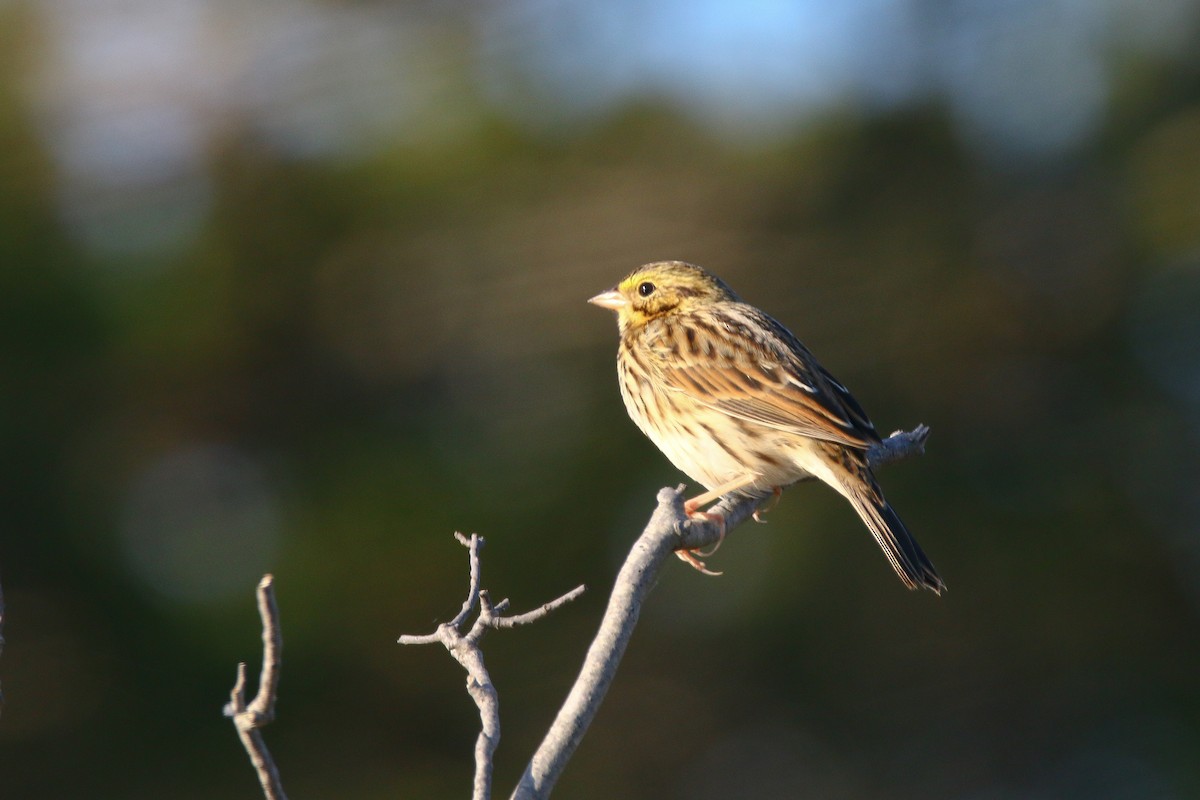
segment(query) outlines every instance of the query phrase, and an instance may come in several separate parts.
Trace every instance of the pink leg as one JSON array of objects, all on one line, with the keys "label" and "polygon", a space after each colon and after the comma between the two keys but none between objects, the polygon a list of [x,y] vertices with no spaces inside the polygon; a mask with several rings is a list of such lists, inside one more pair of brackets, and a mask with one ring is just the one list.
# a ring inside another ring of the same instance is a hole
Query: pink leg
[{"label": "pink leg", "polygon": [[684,512],[690,516],[698,516],[717,523],[719,527],[719,539],[708,551],[692,550],[678,550],[675,555],[705,575],[716,576],[723,573],[708,570],[701,558],[706,558],[715,553],[723,542],[726,531],[723,515],[698,509],[702,506],[707,505],[726,494],[748,486],[757,480],[757,475],[748,475],[730,481],[684,502]]},{"label": "pink leg", "polygon": [[772,498],[766,504],[755,511],[752,516],[755,522],[765,524],[766,520],[762,519],[760,515],[764,515],[775,508],[778,503],[782,493],[782,487],[774,487],[772,491]]}]

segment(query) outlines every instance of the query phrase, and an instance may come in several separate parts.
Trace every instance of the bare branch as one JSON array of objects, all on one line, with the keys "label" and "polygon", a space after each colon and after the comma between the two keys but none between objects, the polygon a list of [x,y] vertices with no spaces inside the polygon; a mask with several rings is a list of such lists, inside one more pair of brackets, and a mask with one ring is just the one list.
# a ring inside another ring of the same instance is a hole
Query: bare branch
[{"label": "bare branch", "polygon": [[260,716],[262,725],[273,721],[281,662],[282,636],[279,621],[279,613],[273,590],[273,575],[267,574],[261,580],[257,589],[258,608],[263,625],[262,637],[263,645],[263,661],[258,692],[248,709]]},{"label": "bare branch", "polygon": [[[585,586],[581,585],[562,596],[545,604],[537,609],[521,614],[508,617],[496,617],[493,627],[500,628],[509,628],[528,624],[538,621],[561,606],[578,598],[586,590]],[[497,610],[502,610],[498,603]]]},{"label": "bare branch", "polygon": [[259,728],[273,721],[281,661],[282,639],[278,610],[273,591],[273,577],[269,574],[263,577],[257,587],[257,602],[262,623],[263,661],[258,692],[248,706],[245,702],[246,664],[240,662],[230,701],[224,709],[225,715],[232,718],[240,738],[258,775],[264,794],[268,800],[287,800],[276,765],[271,757]]},{"label": "bare branch", "polygon": [[676,532],[685,521],[682,490],[665,488],[658,493],[658,505],[645,529],[634,545],[619,573],[598,632],[589,649],[581,671],[550,729],[532,758],[511,798],[544,798],[548,796],[593,719],[612,681],[638,619],[643,602],[657,580],[663,565],[681,542]]},{"label": "bare branch", "polygon": [[481,568],[479,552],[485,544],[485,540],[474,533],[469,539],[459,532],[455,532],[454,538],[469,549],[469,570],[470,580],[468,596],[464,602],[460,612],[450,623],[453,627],[458,628],[463,624],[476,604],[479,596],[481,576]]},{"label": "bare branch", "polygon": [[405,645],[420,645],[437,643],[443,641],[443,637],[440,633],[435,631],[434,633],[422,635],[401,635],[398,639],[398,643]]},{"label": "bare branch", "polygon": [[[642,604],[657,581],[664,565],[675,550],[701,548],[717,542],[721,535],[719,523],[701,518],[688,518],[683,511],[683,489],[661,489],[657,497],[658,505],[620,570],[598,632],[589,649],[578,677],[545,737],[530,761],[521,779],[511,796],[512,800],[540,800],[548,796],[593,719],[611,684],[639,617]],[[924,425],[909,432],[898,432],[867,452],[871,466],[881,466],[921,452],[929,431]],[[768,498],[724,497],[713,510],[723,518],[726,535],[743,522]]]},{"label": "bare branch", "polygon": [[[582,594],[586,587],[580,586],[565,595],[530,612],[512,617],[501,616],[509,604],[507,599],[493,604],[487,591],[481,588],[481,570],[479,552],[485,541],[476,534],[466,537],[457,532],[454,537],[469,550],[470,577],[468,595],[460,612],[451,622],[440,625],[434,633],[425,635],[402,635],[398,641],[406,645],[442,643],[467,673],[466,689],[479,710],[481,725],[475,748],[475,771],[472,800],[487,800],[491,795],[494,754],[500,739],[500,723],[498,695],[485,664],[479,642],[487,630],[513,627],[535,621]],[[479,609],[478,616],[466,634],[460,630],[475,606]]]},{"label": "bare branch", "polygon": [[870,447],[867,452],[868,462],[872,468],[879,468],[911,456],[924,454],[924,446],[930,433],[930,428],[922,424],[910,431],[895,431],[886,439]]}]

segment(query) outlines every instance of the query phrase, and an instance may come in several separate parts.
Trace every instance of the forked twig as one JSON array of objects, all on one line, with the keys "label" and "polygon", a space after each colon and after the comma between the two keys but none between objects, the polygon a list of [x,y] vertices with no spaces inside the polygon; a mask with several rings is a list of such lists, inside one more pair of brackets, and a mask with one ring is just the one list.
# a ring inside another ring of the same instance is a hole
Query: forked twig
[{"label": "forked twig", "polygon": [[[487,670],[479,643],[484,633],[490,629],[503,629],[531,623],[543,618],[556,609],[580,596],[586,590],[583,585],[532,611],[509,617],[501,616],[509,605],[507,598],[493,604],[487,591],[481,587],[481,572],[479,552],[485,541],[475,533],[468,537],[456,532],[454,537],[469,550],[470,580],[467,599],[458,615],[452,620],[439,626],[434,633],[423,635],[402,635],[398,642],[407,645],[442,643],[467,672],[467,690],[479,710],[481,725],[475,748],[475,774],[473,788],[473,800],[487,800],[491,795],[494,754],[500,740],[500,723],[498,694]],[[478,617],[466,633],[461,632],[471,612],[478,605]]]},{"label": "forked twig", "polygon": [[266,746],[260,728],[273,721],[281,661],[282,639],[278,610],[273,589],[273,576],[269,574],[263,577],[257,586],[257,603],[262,624],[263,660],[258,692],[248,706],[245,702],[246,663],[239,663],[230,702],[224,707],[224,714],[233,719],[238,734],[257,773],[267,800],[287,800],[278,770]]}]

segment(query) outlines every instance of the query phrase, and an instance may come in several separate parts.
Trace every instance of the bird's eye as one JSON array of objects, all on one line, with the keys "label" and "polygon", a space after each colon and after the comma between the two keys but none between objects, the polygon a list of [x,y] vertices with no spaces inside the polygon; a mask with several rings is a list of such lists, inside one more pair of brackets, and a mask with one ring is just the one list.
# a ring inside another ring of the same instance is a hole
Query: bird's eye
[{"label": "bird's eye", "polygon": [[638,287],[638,292],[642,297],[646,297],[653,293],[656,287],[653,283],[646,281],[648,282],[642,282]]}]

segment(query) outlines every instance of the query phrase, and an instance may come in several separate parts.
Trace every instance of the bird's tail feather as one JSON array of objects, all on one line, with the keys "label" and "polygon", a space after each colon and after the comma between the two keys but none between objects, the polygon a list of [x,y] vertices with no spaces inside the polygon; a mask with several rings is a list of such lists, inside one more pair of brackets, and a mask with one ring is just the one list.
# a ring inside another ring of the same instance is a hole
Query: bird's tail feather
[{"label": "bird's tail feather", "polygon": [[844,486],[844,493],[869,529],[895,571],[908,589],[924,587],[939,595],[946,587],[933,565],[897,514],[884,497],[869,470],[865,468],[860,476],[865,480],[855,481],[853,486]]}]

